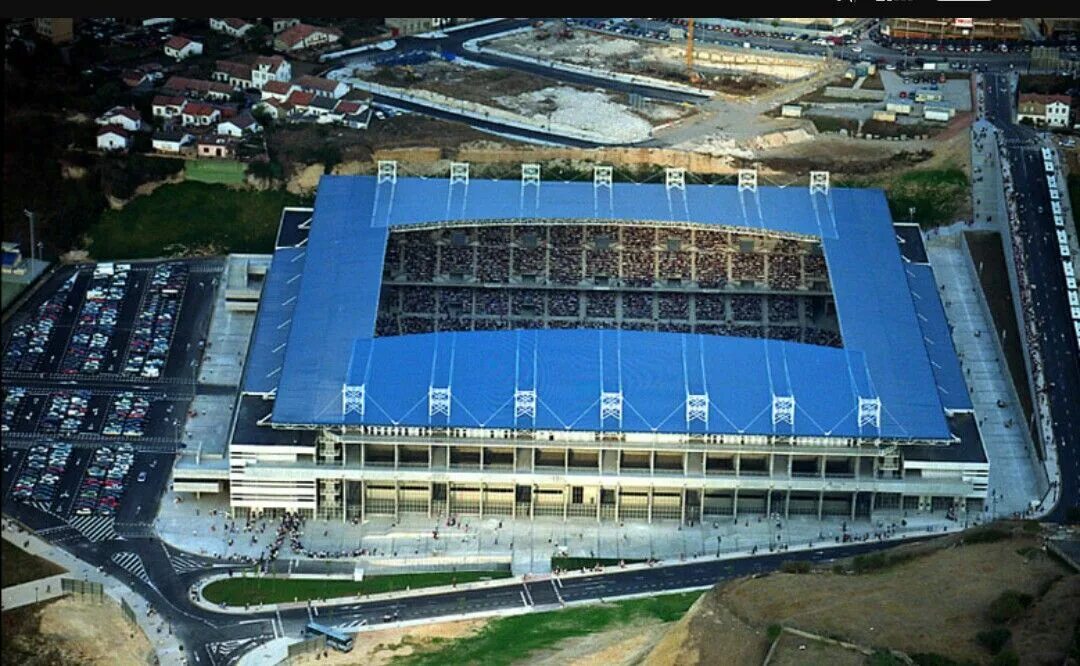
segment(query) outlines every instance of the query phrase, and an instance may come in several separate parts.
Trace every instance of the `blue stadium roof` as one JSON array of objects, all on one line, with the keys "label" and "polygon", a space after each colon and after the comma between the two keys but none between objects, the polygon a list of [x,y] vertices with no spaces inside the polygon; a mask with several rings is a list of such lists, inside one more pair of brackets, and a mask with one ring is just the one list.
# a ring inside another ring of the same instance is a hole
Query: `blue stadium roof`
[{"label": "blue stadium roof", "polygon": [[[955,356],[950,344],[928,349],[911,290],[929,302],[938,297],[931,283],[908,283],[884,196],[880,190],[835,189],[813,195],[804,187],[760,187],[756,193],[729,186],[692,185],[671,191],[661,184],[616,184],[610,189],[594,189],[592,183],[548,183],[523,188],[520,182],[472,180],[468,185],[410,177],[377,184],[375,176],[324,176],[320,183],[295,308],[291,315],[260,316],[251,356],[267,357],[268,346],[282,344],[260,332],[291,318],[272,421],[279,424],[389,424],[594,430],[855,436],[879,433],[857,423],[858,398],[881,399],[880,435],[888,438],[949,439],[942,397],[955,395],[957,377],[946,362]],[[552,330],[440,333],[373,338],[388,228],[447,221],[535,219],[539,218],[588,221],[684,222],[803,234],[822,239],[844,342],[843,349],[779,341],[708,335],[628,331]],[[793,396],[796,404],[794,426],[772,422],[772,396]],[[365,387],[364,414],[343,412],[342,389],[345,384]],[[622,422],[600,416],[601,393],[623,392]],[[514,392],[536,390],[536,417],[514,415]],[[687,395],[709,395],[708,421],[686,418]],[[429,389],[451,389],[449,414],[429,413]],[[942,333],[932,307],[921,313],[930,321],[927,339]],[[277,256],[266,289],[276,280]],[[264,297],[261,310],[277,306]],[[944,370],[936,376],[931,356]]]}]

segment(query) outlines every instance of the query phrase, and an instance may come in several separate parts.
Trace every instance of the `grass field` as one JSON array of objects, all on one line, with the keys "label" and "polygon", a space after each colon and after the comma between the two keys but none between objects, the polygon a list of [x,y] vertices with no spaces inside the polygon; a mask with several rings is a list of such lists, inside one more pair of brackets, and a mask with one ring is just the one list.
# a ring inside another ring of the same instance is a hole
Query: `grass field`
[{"label": "grass field", "polygon": [[239,184],[244,181],[245,165],[237,161],[231,160],[185,160],[185,176],[187,180],[213,184]]},{"label": "grass field", "polygon": [[910,216],[910,209],[914,208],[914,220],[925,229],[952,223],[970,211],[970,182],[963,170],[954,165],[937,169],[913,169],[899,175],[877,176],[860,176],[839,178],[837,184],[844,187],[879,187],[884,189],[894,221],[907,221]]},{"label": "grass field", "polygon": [[4,587],[8,587],[62,573],[66,570],[48,561],[29,553],[3,539],[0,554],[0,584]]},{"label": "grass field", "polygon": [[614,602],[543,613],[535,613],[493,620],[476,635],[423,650],[394,662],[407,666],[439,666],[443,664],[481,664],[488,666],[517,663],[538,651],[552,647],[561,641],[642,621],[655,620],[670,622],[680,619],[702,593],[693,592]]},{"label": "grass field", "polygon": [[645,561],[638,559],[628,559],[620,560],[616,558],[595,558],[573,557],[551,557],[551,567],[563,570],[573,570],[585,568],[592,568],[598,565],[606,567],[613,566],[618,566],[620,562],[627,564],[639,563]]},{"label": "grass field", "polygon": [[482,571],[478,572],[447,572],[378,576],[367,577],[363,581],[254,578],[237,577],[212,583],[204,589],[205,598],[213,603],[225,603],[231,605],[283,603],[313,599],[325,599],[396,591],[408,588],[414,589],[510,577],[510,571]]},{"label": "grass field", "polygon": [[231,189],[225,186],[191,182],[161,186],[148,196],[137,198],[121,210],[107,210],[89,232],[91,257],[99,260],[132,259],[199,253],[218,254],[229,252],[267,253],[272,251],[282,207],[301,203],[301,198],[282,191],[261,192]]}]

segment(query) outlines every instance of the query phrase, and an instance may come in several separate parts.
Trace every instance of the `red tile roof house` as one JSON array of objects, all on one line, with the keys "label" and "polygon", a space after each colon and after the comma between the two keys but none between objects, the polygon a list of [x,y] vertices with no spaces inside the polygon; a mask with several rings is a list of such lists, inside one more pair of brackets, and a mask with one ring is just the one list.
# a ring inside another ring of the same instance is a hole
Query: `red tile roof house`
[{"label": "red tile roof house", "polygon": [[288,82],[292,77],[291,64],[284,58],[280,56],[258,56],[255,60],[252,69],[252,79],[254,87],[262,88],[271,81]]},{"label": "red tile roof house", "polygon": [[131,146],[131,137],[129,132],[121,127],[113,125],[108,125],[101,127],[98,131],[96,141],[97,146],[100,150],[109,151],[125,151]]},{"label": "red tile roof house", "polygon": [[205,136],[197,140],[196,145],[197,155],[200,157],[207,157],[230,158],[234,153],[234,144],[232,140],[226,137],[214,136]]},{"label": "red tile roof house", "polygon": [[116,106],[97,118],[95,122],[100,125],[116,125],[121,127],[130,132],[138,131],[142,129],[142,123],[141,114],[136,110],[132,108]]},{"label": "red tile roof house", "polygon": [[280,51],[297,51],[318,46],[331,44],[340,40],[344,34],[336,28],[314,26],[307,24],[300,23],[289,28],[276,35],[273,42],[274,48]]},{"label": "red tile roof house", "polygon": [[263,87],[261,91],[261,101],[275,100],[281,102],[285,101],[292,92],[299,89],[296,85],[288,82],[273,81],[269,81]]},{"label": "red tile roof house", "polygon": [[166,55],[180,61],[194,55],[200,55],[203,51],[203,46],[201,43],[182,36],[173,36],[164,43],[164,51]]},{"label": "red tile roof house", "polygon": [[349,92],[350,86],[342,82],[333,80],[327,78],[305,75],[294,80],[293,83],[302,89],[313,93],[317,95],[339,99]]},{"label": "red tile roof house", "polygon": [[243,112],[231,118],[218,123],[217,128],[217,134],[235,137],[242,137],[247,134],[253,134],[258,132],[262,129],[258,122],[247,112]]},{"label": "red tile roof house", "polygon": [[170,118],[177,117],[181,115],[187,100],[180,96],[156,95],[152,101],[152,112],[155,117],[166,118]]},{"label": "red tile roof house", "polygon": [[210,81],[177,76],[171,76],[161,88],[180,95],[220,100],[224,101],[230,99],[235,91],[232,87],[219,81]]},{"label": "red tile roof house", "polygon": [[198,102],[190,102],[183,108],[182,119],[183,126],[209,126],[215,124],[220,119],[221,113],[218,109],[209,104]]},{"label": "red tile roof house", "polygon": [[219,32],[238,38],[242,37],[250,30],[255,27],[255,24],[244,19],[240,18],[209,18],[209,29]]}]

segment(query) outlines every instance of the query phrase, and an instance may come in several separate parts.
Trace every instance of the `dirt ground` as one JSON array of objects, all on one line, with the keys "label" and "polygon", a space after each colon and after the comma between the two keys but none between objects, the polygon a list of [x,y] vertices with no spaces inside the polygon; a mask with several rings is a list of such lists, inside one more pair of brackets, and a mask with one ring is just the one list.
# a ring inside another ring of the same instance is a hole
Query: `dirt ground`
[{"label": "dirt ground", "polygon": [[440,623],[416,627],[387,629],[357,634],[354,648],[350,653],[344,654],[330,650],[326,656],[314,655],[294,661],[294,666],[301,664],[318,664],[322,666],[340,666],[360,664],[367,666],[383,666],[390,663],[396,658],[409,656],[418,648],[434,642],[451,640],[468,637],[480,631],[486,624],[487,620],[470,620],[454,622]]},{"label": "dirt ground", "polygon": [[1080,579],[1042,551],[1035,536],[1022,535],[999,542],[958,546],[954,540],[931,544],[902,547],[908,551],[928,553],[880,572],[861,575],[840,575],[820,570],[806,575],[784,574],[739,579],[707,593],[655,648],[645,664],[760,664],[766,650],[765,629],[775,623],[872,647],[941,654],[957,660],[987,661],[989,654],[976,642],[976,633],[993,627],[986,615],[991,602],[1006,589],[1033,595],[1037,601],[1021,618],[1008,625],[1015,635],[1017,653],[1038,657],[1029,663],[1061,663],[1074,624],[1080,616]]},{"label": "dirt ground", "polygon": [[[69,664],[91,665],[146,664],[153,651],[151,644],[140,630],[133,627],[124,617],[118,606],[110,601],[100,604],[78,602],[66,598],[37,606],[5,612],[4,663],[64,665]],[[11,613],[20,613],[17,631],[9,634],[8,620]]]},{"label": "dirt ground", "polygon": [[526,662],[531,666],[629,666],[640,663],[642,659],[666,633],[671,624],[657,621],[652,621],[620,626],[619,628],[582,637],[564,640],[558,643],[551,649],[530,657]]},{"label": "dirt ground", "polygon": [[864,666],[867,657],[860,652],[822,641],[809,639],[785,632],[779,639],[770,662],[770,666]]}]

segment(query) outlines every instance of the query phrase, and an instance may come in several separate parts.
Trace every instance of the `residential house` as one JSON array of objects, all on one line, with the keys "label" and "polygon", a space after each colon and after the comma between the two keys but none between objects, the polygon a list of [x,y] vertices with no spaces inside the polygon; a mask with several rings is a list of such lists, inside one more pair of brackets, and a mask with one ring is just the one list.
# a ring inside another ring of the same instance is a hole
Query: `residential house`
[{"label": "residential house", "polygon": [[275,35],[273,43],[275,50],[289,52],[296,51],[328,45],[339,41],[344,34],[336,28],[315,26],[299,23]]},{"label": "residential house", "polygon": [[275,100],[279,102],[284,102],[292,92],[300,89],[292,83],[277,81],[270,81],[264,85],[261,91],[261,101]]},{"label": "residential house", "polygon": [[123,128],[115,125],[110,124],[102,127],[98,130],[97,137],[97,146],[100,150],[109,151],[124,151],[128,150],[131,144],[131,136],[129,132]]},{"label": "residential house", "polygon": [[291,64],[281,56],[259,56],[255,59],[252,69],[251,75],[253,86],[260,89],[272,81],[281,82],[288,82],[292,77]]},{"label": "residential house", "polygon": [[135,89],[149,87],[152,83],[152,79],[148,72],[137,69],[124,69],[121,75],[121,79],[126,86]]},{"label": "residential house", "polygon": [[273,34],[277,34],[300,23],[299,18],[271,18],[270,20]]},{"label": "residential house", "polygon": [[107,111],[96,119],[96,123],[100,125],[115,125],[121,127],[130,132],[135,132],[142,129],[142,125],[141,114],[133,108],[117,106]]},{"label": "residential house", "polygon": [[249,134],[258,133],[262,128],[256,120],[247,112],[243,112],[231,118],[218,123],[217,128],[217,134],[222,135],[236,137],[242,137]]},{"label": "residential house", "polygon": [[327,97],[333,99],[339,99],[349,92],[350,86],[342,82],[320,77],[306,75],[298,78],[293,81],[300,89],[314,94],[318,97]]},{"label": "residential house", "polygon": [[162,89],[170,91],[179,95],[212,100],[225,101],[230,99],[234,92],[233,88],[227,84],[219,81],[209,81],[176,76],[171,76],[164,85]]},{"label": "residential house", "polygon": [[220,121],[221,113],[218,109],[211,105],[206,103],[189,101],[184,107],[182,114],[182,124],[185,126],[210,126]]},{"label": "residential house", "polygon": [[281,120],[287,117],[291,107],[283,100],[275,98],[267,99],[264,100],[255,105],[255,108],[266,114],[275,120]]},{"label": "residential house", "polygon": [[297,90],[289,95],[284,104],[291,110],[295,109],[301,113],[306,115],[310,113],[309,108],[315,98],[315,94],[305,91]]},{"label": "residential house", "polygon": [[177,35],[169,38],[164,45],[164,51],[166,55],[180,61],[192,56],[202,54],[203,50],[203,46],[201,43],[182,36]]},{"label": "residential house", "polygon": [[1018,113],[1018,121],[1027,120],[1038,126],[1044,126],[1057,128],[1068,127],[1071,113],[1071,97],[1067,95],[1053,95],[1023,94],[1019,96]]},{"label": "residential house", "polygon": [[235,89],[245,90],[254,86],[252,75],[252,67],[244,63],[222,60],[218,60],[215,65],[215,69],[211,77],[216,81],[227,83]]},{"label": "residential house", "polygon": [[190,144],[193,140],[193,136],[187,132],[178,129],[173,130],[160,131],[153,134],[152,139],[152,145],[154,150],[159,152],[176,154],[180,153],[185,145]]},{"label": "residential house", "polygon": [[242,38],[249,31],[255,27],[255,24],[242,18],[209,18],[209,26],[211,30],[223,33],[235,38]]},{"label": "residential house", "polygon": [[172,118],[181,116],[187,100],[180,96],[157,95],[153,98],[151,106],[154,117],[165,118]]},{"label": "residential house", "polygon": [[33,18],[33,24],[34,30],[37,35],[49,41],[53,44],[64,44],[72,41],[74,37],[74,18]]},{"label": "residential house", "polygon": [[196,143],[196,149],[198,157],[227,158],[231,158],[235,153],[233,141],[226,137],[206,135],[198,139]]}]

